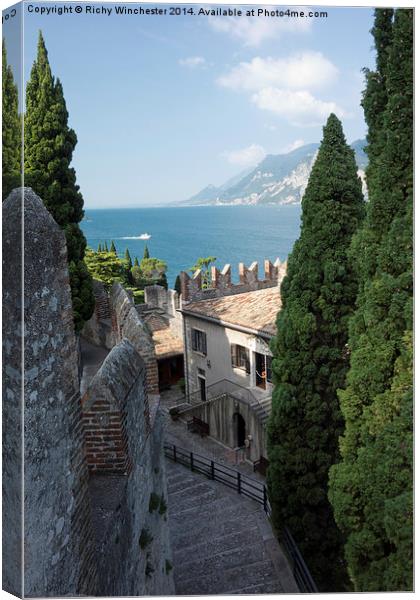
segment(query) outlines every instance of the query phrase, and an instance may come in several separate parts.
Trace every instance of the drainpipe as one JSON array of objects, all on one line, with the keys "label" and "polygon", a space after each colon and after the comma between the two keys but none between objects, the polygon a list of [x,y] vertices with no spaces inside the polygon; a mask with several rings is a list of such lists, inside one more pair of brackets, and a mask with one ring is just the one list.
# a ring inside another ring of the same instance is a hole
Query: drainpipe
[{"label": "drainpipe", "polygon": [[188,359],[188,345],[187,332],[186,319],[183,313],[181,311],[183,321],[184,343],[184,352],[185,358],[184,362],[185,384],[185,390],[187,399],[189,399],[190,392],[189,385]]}]

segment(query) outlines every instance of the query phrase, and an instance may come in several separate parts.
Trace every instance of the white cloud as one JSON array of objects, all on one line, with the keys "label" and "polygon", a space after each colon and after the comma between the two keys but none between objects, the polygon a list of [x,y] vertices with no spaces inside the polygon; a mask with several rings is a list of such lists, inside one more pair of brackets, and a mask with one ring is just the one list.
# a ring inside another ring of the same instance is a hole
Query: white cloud
[{"label": "white cloud", "polygon": [[298,139],[286,146],[282,149],[282,153],[286,154],[301,147],[305,145],[305,144],[304,140]]},{"label": "white cloud", "polygon": [[323,124],[330,113],[334,112],[339,118],[347,115],[335,102],[328,102],[317,99],[306,90],[294,91],[269,87],[263,89],[252,95],[251,101],[260,109],[270,111],[279,115],[289,120],[293,124],[299,126],[312,126]]},{"label": "white cloud", "polygon": [[192,69],[200,67],[203,67],[206,63],[206,59],[200,56],[191,56],[193,57],[188,57],[184,59],[181,59],[178,61],[181,66],[187,67]]},{"label": "white cloud", "polygon": [[275,59],[270,57],[266,58],[255,57],[249,62],[243,62],[236,66],[226,75],[218,78],[217,82],[223,86],[238,91],[257,91],[267,87],[284,87],[292,89],[317,89],[329,84],[336,78],[338,71],[334,64],[318,52],[307,51],[284,58]]},{"label": "white cloud", "polygon": [[[209,23],[211,28],[217,32],[225,33],[236,39],[240,40],[247,46],[259,46],[263,41],[274,38],[278,38],[284,33],[296,33],[300,32],[304,33],[310,30],[312,25],[312,19],[277,17],[243,17],[209,17]],[[261,9],[273,10],[273,7],[268,7],[260,6]],[[305,10],[304,8],[294,7],[294,10]]]},{"label": "white cloud", "polygon": [[233,151],[226,151],[222,153],[222,156],[228,160],[232,164],[237,165],[243,167],[253,166],[258,164],[266,155],[265,149],[261,146],[257,144],[251,144],[251,145],[242,149]]}]

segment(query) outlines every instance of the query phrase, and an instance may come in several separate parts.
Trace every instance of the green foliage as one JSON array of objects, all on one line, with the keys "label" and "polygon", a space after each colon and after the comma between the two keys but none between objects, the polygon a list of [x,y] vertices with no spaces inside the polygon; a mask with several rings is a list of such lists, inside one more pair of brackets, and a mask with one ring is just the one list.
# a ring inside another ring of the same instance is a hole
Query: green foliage
[{"label": "green foliage", "polygon": [[13,189],[21,185],[21,148],[22,126],[18,110],[18,88],[14,81],[13,74],[11,66],[7,64],[7,55],[6,50],[5,41],[3,38],[2,47],[2,196],[4,200]]},{"label": "green foliage", "polygon": [[134,260],[134,266],[138,266],[137,267],[139,266],[139,261],[137,255]]},{"label": "green foliage", "polygon": [[146,243],[144,250],[143,258],[146,259],[150,258],[150,254]]},{"label": "green foliage", "polygon": [[85,254],[85,261],[88,269],[92,277],[103,282],[106,288],[110,288],[114,282],[124,283],[125,269],[124,262],[120,259],[112,252],[107,252],[103,251],[99,252],[95,252],[88,247]]},{"label": "green foliage", "polygon": [[126,267],[129,271],[133,266],[133,265],[130,253],[128,248],[127,247],[125,253],[125,257],[124,259],[126,263]]},{"label": "green foliage", "polygon": [[340,394],[340,402],[345,421],[345,432],[340,444],[341,462],[331,469],[329,497],[334,507],[335,518],[347,539],[345,552],[351,578],[357,591],[397,591],[411,590],[413,585],[412,510],[412,293],[412,265],[413,105],[413,11],[404,9],[396,10],[392,25],[392,11],[377,8],[373,31],[377,52],[377,68],[375,73],[368,72],[363,104],[369,128],[367,153],[370,161],[367,176],[369,199],[366,222],[351,246],[354,260],[357,265],[360,281],[356,312],[350,323],[350,337],[351,365],[344,390]]},{"label": "green foliage", "polygon": [[66,235],[71,282],[75,327],[78,331],[93,312],[94,304],[92,285],[88,274],[83,265],[86,241],[79,225],[83,217],[83,198],[76,183],[76,173],[70,165],[77,140],[76,134],[68,125],[68,114],[61,83],[52,76],[44,40],[40,31],[38,43],[37,58],[33,65],[26,90],[26,106],[24,139],[25,151],[25,185],[32,187],[41,198],[47,208]]},{"label": "green foliage", "polygon": [[149,512],[151,513],[158,509],[160,504],[160,497],[156,493],[152,492],[150,496],[149,503]]},{"label": "green foliage", "polygon": [[173,568],[171,561],[170,562],[167,558],[165,561],[165,571],[167,575],[168,575]]},{"label": "green foliage", "polygon": [[113,240],[111,240],[110,252],[112,252],[116,255],[117,255],[117,251]]},{"label": "green foliage", "polygon": [[289,256],[287,274],[281,286],[282,307],[277,320],[277,337],[272,341],[274,388],[272,403],[272,412],[268,426],[268,450],[270,465],[268,475],[269,492],[273,510],[274,524],[279,531],[285,523],[291,530],[320,589],[339,591],[347,588],[346,573],[343,563],[343,539],[334,522],[332,510],[327,497],[328,470],[338,457],[338,438],[344,427],[336,390],[344,384],[349,360],[346,350],[348,320],[353,311],[357,290],[357,280],[348,252],[352,236],[361,223],[364,213],[364,202],[353,151],[346,143],[340,121],[331,114],[324,129],[324,136],[302,202],[301,234]]},{"label": "green foliage", "polygon": [[174,288],[177,293],[180,294],[181,294],[181,282],[180,275],[177,275],[175,282]]},{"label": "green foliage", "polygon": [[139,544],[141,549],[143,550],[149,545],[150,545],[153,540],[153,536],[152,536],[147,528],[142,528],[139,540]]},{"label": "green foliage", "polygon": [[133,266],[131,269],[131,276],[134,284],[139,288],[143,289],[147,286],[156,284],[161,285],[167,289],[167,280],[166,276],[167,264],[162,260],[155,258],[143,258],[141,261],[139,266]]},{"label": "green foliage", "polygon": [[199,257],[194,265],[190,269],[190,271],[193,275],[199,269],[202,273],[202,288],[207,289],[211,284],[211,267],[213,263],[218,259],[213,256],[209,256],[205,258],[203,257]]},{"label": "green foliage", "polygon": [[102,246],[100,242],[98,245],[98,246],[97,252],[100,253],[98,252],[102,252]]}]

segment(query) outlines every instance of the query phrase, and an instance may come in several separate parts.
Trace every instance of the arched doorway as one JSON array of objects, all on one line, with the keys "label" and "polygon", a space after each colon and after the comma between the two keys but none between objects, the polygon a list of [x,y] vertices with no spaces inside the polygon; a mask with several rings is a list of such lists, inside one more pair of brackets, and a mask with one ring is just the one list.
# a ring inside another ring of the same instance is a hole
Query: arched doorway
[{"label": "arched doorway", "polygon": [[234,413],[233,417],[234,439],[237,447],[243,447],[245,444],[245,421],[243,417],[238,413]]}]

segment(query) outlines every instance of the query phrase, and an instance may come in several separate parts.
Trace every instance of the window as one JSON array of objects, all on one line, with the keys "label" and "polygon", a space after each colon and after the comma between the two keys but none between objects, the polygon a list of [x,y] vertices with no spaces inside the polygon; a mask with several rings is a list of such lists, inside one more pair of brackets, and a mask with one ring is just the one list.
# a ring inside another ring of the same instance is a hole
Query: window
[{"label": "window", "polygon": [[266,356],[266,378],[267,382],[272,383],[272,357],[267,355]]},{"label": "window", "polygon": [[206,334],[202,331],[196,329],[192,329],[192,347],[193,351],[199,352],[207,356],[207,347]]},{"label": "window", "polygon": [[250,374],[249,350],[243,346],[232,344],[231,349],[232,367],[236,368],[240,368]]}]

